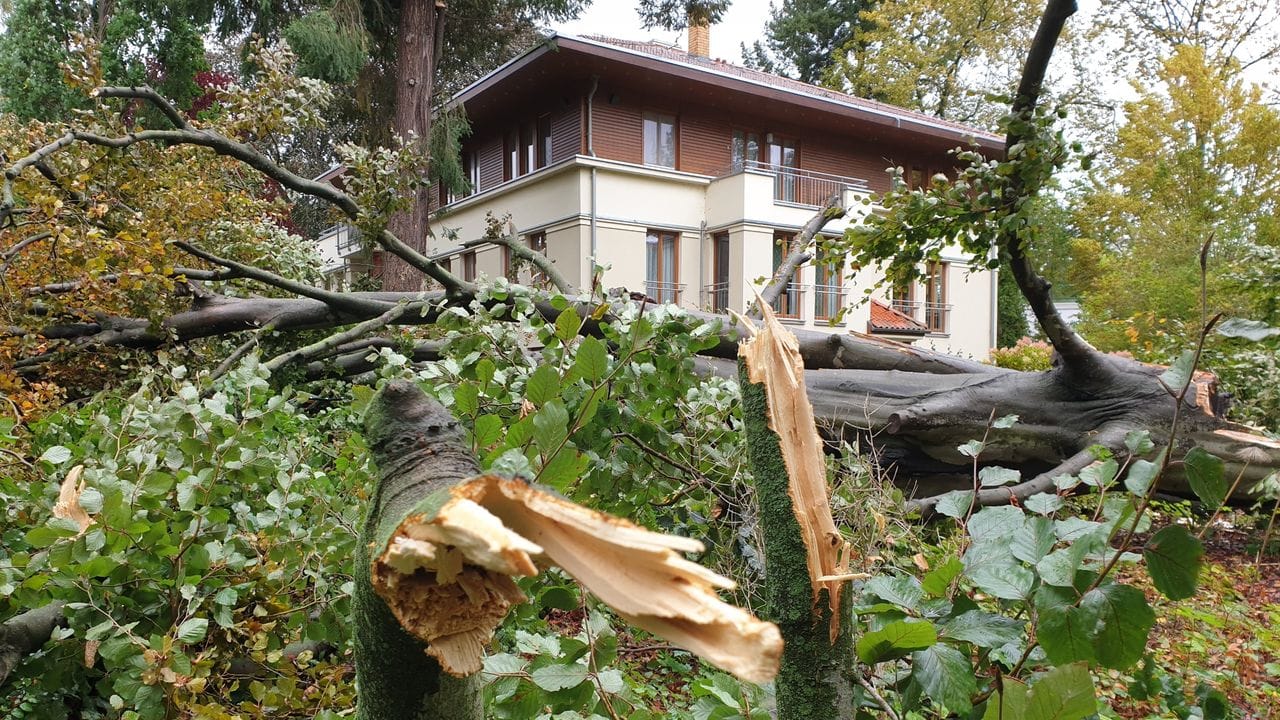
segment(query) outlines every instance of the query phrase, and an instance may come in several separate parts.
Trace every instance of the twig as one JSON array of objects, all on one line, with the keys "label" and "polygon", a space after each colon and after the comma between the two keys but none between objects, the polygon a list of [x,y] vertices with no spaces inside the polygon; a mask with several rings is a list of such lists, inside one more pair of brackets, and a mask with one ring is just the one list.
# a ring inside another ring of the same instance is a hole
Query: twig
[{"label": "twig", "polygon": [[241,359],[257,346],[261,337],[270,333],[275,329],[276,321],[272,320],[265,325],[239,346],[218,365],[211,374],[209,378],[210,385],[225,374]]},{"label": "twig", "polygon": [[890,704],[885,699],[861,674],[857,674],[857,680],[859,684],[877,703],[885,712],[891,720],[900,720],[898,715]]},{"label": "twig", "polygon": [[516,236],[514,226],[508,222],[507,232],[491,232],[483,238],[463,243],[463,247],[467,248],[487,244],[494,244],[507,248],[512,255],[535,266],[539,272],[547,278],[557,290],[566,295],[572,295],[576,294],[575,286],[562,274],[545,254],[536,252],[529,247],[520,242]]},{"label": "twig", "polygon": [[[844,216],[847,212],[841,205],[842,195],[838,192],[830,196],[826,202],[805,225],[797,235],[788,255],[776,270],[773,277],[760,295],[765,304],[771,305],[777,301],[788,285],[797,269],[813,257],[808,250],[810,244],[815,235],[830,221]],[[758,306],[751,309],[747,316],[759,320],[761,311]]]},{"label": "twig", "polygon": [[345,331],[337,333],[310,345],[283,353],[265,363],[265,367],[272,372],[291,362],[311,359],[327,352],[338,346],[356,339],[382,328],[410,310],[420,310],[427,305],[421,302],[411,302],[394,306],[376,318],[360,323]]}]

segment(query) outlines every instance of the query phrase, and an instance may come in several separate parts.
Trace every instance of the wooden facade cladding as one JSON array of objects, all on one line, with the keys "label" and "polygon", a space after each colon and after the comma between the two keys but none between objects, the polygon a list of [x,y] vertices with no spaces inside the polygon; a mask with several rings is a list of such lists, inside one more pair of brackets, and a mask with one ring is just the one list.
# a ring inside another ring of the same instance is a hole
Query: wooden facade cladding
[{"label": "wooden facade cladding", "polygon": [[[592,107],[592,143],[597,156],[604,158],[639,164],[643,162],[643,111],[638,106],[624,106],[608,100],[609,94],[598,93]],[[680,141],[677,133],[678,146]]]},{"label": "wooden facade cladding", "polygon": [[574,103],[569,107],[552,115],[552,152],[551,163],[556,163],[574,156],[582,152],[582,121],[580,115],[580,103]]},{"label": "wooden facade cladding", "polygon": [[495,187],[503,182],[503,138],[500,132],[492,136],[483,138],[481,142],[473,146],[469,143],[464,146],[464,152],[474,149],[477,154],[477,158],[479,169],[479,187],[475,190],[480,191]]}]

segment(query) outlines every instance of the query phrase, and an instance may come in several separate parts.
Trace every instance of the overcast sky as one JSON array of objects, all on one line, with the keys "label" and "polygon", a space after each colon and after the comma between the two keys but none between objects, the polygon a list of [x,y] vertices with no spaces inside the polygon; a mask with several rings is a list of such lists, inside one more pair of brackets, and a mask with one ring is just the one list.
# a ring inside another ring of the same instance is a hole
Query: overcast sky
[{"label": "overcast sky", "polygon": [[[584,14],[576,20],[556,26],[556,30],[573,35],[594,34],[633,40],[655,40],[687,48],[685,31],[670,32],[657,29],[643,30],[635,8],[636,0],[595,0]],[[711,57],[741,64],[740,45],[760,38],[764,33],[764,26],[769,18],[769,0],[734,0],[723,19],[711,28]]]}]

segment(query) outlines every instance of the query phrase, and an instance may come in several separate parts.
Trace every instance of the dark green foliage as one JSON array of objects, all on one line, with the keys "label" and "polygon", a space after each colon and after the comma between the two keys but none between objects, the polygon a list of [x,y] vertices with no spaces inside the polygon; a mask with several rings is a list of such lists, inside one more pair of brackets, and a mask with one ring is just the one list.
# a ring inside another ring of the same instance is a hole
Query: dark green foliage
[{"label": "dark green foliage", "polygon": [[354,28],[341,26],[327,9],[306,14],[289,24],[283,34],[299,57],[298,72],[303,75],[318,78],[330,83],[341,84],[353,82],[367,61],[366,35],[363,27]]},{"label": "dark green foliage", "polygon": [[998,271],[997,308],[997,348],[1011,348],[1022,338],[1028,335],[1030,329],[1027,317],[1027,304],[1006,262]]},{"label": "dark green foliage", "polygon": [[711,24],[718,22],[731,4],[731,0],[639,0],[635,10],[641,19],[642,26],[646,29],[657,27],[666,30],[678,30],[686,28],[691,21],[704,21]]},{"label": "dark green foliage", "polygon": [[875,6],[879,0],[783,0],[781,6],[771,5],[771,16],[765,27],[766,37],[742,48],[746,66],[773,73],[793,77],[802,81],[815,84],[821,80],[825,72],[833,63],[833,53],[844,47],[865,22],[860,16],[862,12]]},{"label": "dark green foliage", "polygon": [[84,94],[69,87],[65,82],[60,64],[69,61],[70,34],[74,29],[67,15],[66,3],[51,3],[44,0],[18,0],[6,20],[6,29],[0,40],[0,102],[5,110],[25,119],[50,119],[62,117],[71,109],[88,105]]}]

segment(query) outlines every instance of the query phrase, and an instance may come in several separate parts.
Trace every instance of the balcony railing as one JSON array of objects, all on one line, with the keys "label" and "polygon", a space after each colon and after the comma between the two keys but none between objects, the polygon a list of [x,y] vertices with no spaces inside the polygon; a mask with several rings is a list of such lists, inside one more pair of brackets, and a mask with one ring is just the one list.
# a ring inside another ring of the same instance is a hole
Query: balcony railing
[{"label": "balcony railing", "polygon": [[344,258],[358,253],[364,248],[358,228],[347,224],[339,224],[329,227],[320,233],[318,240],[321,244],[331,241],[335,243],[338,256]]},{"label": "balcony railing", "polygon": [[845,290],[842,285],[819,284],[814,286],[814,320],[829,320],[838,317],[844,305]]},{"label": "balcony railing", "polygon": [[730,283],[726,281],[706,285],[702,289],[702,306],[707,309],[713,312],[723,313],[728,311],[729,305],[729,289]]},{"label": "balcony railing", "polygon": [[891,303],[893,308],[921,323],[932,333],[949,333],[952,304],[936,303],[908,302],[895,300]]},{"label": "balcony railing", "polygon": [[774,202],[779,202],[820,208],[832,195],[851,190],[857,192],[869,192],[866,180],[755,161],[748,161],[734,166],[718,176],[725,176],[746,170],[750,170],[767,173],[773,175]]},{"label": "balcony railing", "polygon": [[788,284],[786,288],[773,303],[773,309],[777,317],[782,319],[800,320],[802,309],[807,290],[805,286],[793,282]]},{"label": "balcony railing", "polygon": [[645,286],[645,292],[646,296],[660,303],[667,304],[680,304],[684,293],[685,284],[650,281],[646,281]]}]

